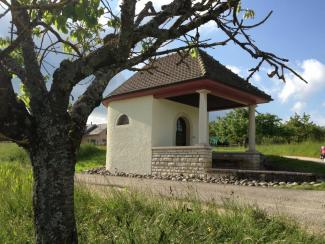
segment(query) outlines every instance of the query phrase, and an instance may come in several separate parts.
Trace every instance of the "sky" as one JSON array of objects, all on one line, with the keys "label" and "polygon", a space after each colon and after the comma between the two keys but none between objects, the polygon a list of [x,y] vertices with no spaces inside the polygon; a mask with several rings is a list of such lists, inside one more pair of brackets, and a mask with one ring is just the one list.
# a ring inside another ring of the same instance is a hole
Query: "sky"
[{"label": "sky", "polygon": [[[325,126],[325,33],[324,29],[325,17],[325,0],[319,0],[305,1],[301,0],[243,0],[241,5],[245,8],[250,8],[255,10],[255,18],[251,22],[262,20],[273,9],[273,13],[266,23],[249,32],[257,44],[262,50],[274,53],[281,57],[288,58],[290,66],[300,73],[308,82],[307,84],[288,73],[286,77],[286,83],[275,78],[270,79],[267,75],[271,68],[267,66],[263,66],[259,73],[251,79],[251,83],[272,96],[274,101],[257,107],[258,112],[266,112],[278,115],[281,119],[286,120],[295,113],[301,114],[304,112],[310,115],[312,120],[316,123]],[[236,73],[245,78],[248,74],[248,70],[257,64],[257,60],[253,60],[249,55],[233,44],[212,49],[205,49],[209,54]],[[200,29],[202,39],[211,38],[217,40],[222,40],[221,33],[213,23],[209,23]],[[105,95],[116,88],[132,75],[132,72],[124,71],[116,76],[110,83],[106,90]],[[106,110],[102,105],[91,114],[88,120],[89,123],[106,123]],[[86,85],[81,84],[74,89],[73,94],[76,97],[85,89]],[[154,0],[153,2],[156,8],[171,1],[169,0]],[[210,113],[210,120],[214,119],[221,113]],[[145,5],[146,0],[141,0],[138,4],[138,9]],[[0,27],[0,34],[6,31],[2,24]],[[115,2],[116,10],[119,3],[120,2]],[[51,61],[55,64],[58,60],[54,59]]]},{"label": "sky", "polygon": [[[286,75],[286,83],[275,78],[271,79],[266,74],[271,69],[267,65],[263,66],[259,73],[252,78],[250,82],[273,97],[274,101],[267,104],[262,104],[257,107],[258,112],[277,114],[282,120],[287,120],[295,113],[301,114],[305,112],[311,116],[312,121],[318,124],[325,126],[325,32],[322,25],[325,23],[325,1],[321,0],[315,0],[308,2],[300,0],[257,0],[243,0],[243,7],[254,9],[255,13],[254,22],[263,19],[272,9],[273,13],[267,22],[250,32],[256,43],[263,50],[272,52],[282,57],[288,58],[290,66],[299,72],[308,82],[308,85],[289,73]],[[245,78],[248,74],[248,70],[256,65],[257,61],[252,59],[249,55],[236,46],[232,44],[224,47],[219,47],[205,50],[216,59],[241,76]],[[218,31],[214,25],[209,23],[207,27],[201,28],[201,36],[211,38],[218,35]],[[94,122],[98,121],[105,122],[105,110],[102,108],[95,111],[92,115],[89,120]],[[107,92],[120,84],[132,74],[131,72],[125,72],[120,75],[109,88]],[[162,1],[154,1],[156,8],[161,4],[165,4],[170,1],[164,0]],[[210,120],[215,119],[221,113],[210,113]],[[139,1],[142,6],[144,1]]]}]

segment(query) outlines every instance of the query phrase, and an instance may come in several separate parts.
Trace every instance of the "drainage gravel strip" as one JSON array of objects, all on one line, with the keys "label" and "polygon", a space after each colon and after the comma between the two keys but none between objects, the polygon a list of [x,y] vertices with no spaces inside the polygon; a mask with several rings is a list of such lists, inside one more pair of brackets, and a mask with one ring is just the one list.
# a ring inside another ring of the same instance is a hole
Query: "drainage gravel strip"
[{"label": "drainage gravel strip", "polygon": [[154,179],[167,180],[187,182],[202,182],[206,183],[227,184],[250,186],[270,187],[295,186],[299,185],[308,186],[312,186],[316,187],[321,185],[324,181],[319,180],[315,181],[307,182],[299,182],[271,181],[265,182],[267,181],[252,180],[244,179],[240,179],[235,176],[219,176],[221,177],[209,176],[201,177],[194,175],[157,175],[143,174],[145,175],[132,173],[117,172],[113,173],[109,171],[104,167],[96,168],[87,170],[82,172],[84,174],[96,174],[110,176],[115,176],[135,178]]}]

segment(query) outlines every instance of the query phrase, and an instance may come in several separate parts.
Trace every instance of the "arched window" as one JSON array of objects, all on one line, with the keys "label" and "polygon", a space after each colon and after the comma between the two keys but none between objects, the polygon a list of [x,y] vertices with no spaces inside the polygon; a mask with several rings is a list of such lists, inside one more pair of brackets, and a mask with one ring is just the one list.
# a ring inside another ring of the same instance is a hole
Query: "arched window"
[{"label": "arched window", "polygon": [[117,121],[117,126],[124,125],[130,124],[129,123],[129,119],[127,115],[124,114],[120,116]]},{"label": "arched window", "polygon": [[187,138],[187,132],[186,123],[184,119],[180,117],[181,118],[178,118],[176,126],[176,146],[186,146]]}]

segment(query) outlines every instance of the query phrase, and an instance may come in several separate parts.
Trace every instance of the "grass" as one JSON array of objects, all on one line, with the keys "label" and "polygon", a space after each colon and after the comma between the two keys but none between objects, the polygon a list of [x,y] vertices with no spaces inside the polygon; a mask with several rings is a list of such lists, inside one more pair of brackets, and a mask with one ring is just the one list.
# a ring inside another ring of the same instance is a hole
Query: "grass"
[{"label": "grass", "polygon": [[81,145],[80,149],[77,155],[77,158],[76,171],[79,172],[92,168],[105,166],[106,160],[106,148],[102,146],[100,147],[95,146],[90,144],[84,144],[82,145]]},{"label": "grass", "polygon": [[13,143],[1,143],[0,141],[0,162],[8,162],[17,161],[23,163],[28,163],[29,161],[28,155],[27,155],[26,151],[22,148]]},{"label": "grass", "polygon": [[[280,156],[301,156],[319,158],[320,148],[323,143],[308,141],[298,144],[291,144],[257,145],[257,150],[265,155],[266,155],[268,164],[272,169],[277,170],[291,171],[302,172],[308,172],[317,174],[325,176],[325,165],[309,161],[300,160],[285,158]],[[216,147],[212,150],[219,152],[245,152],[247,149],[243,147]],[[325,189],[323,185],[317,187],[305,186],[298,186],[295,188],[304,189],[317,189],[321,190]]]},{"label": "grass", "polygon": [[[256,149],[260,152],[266,155],[273,155],[282,156],[286,155],[291,156],[301,156],[319,158],[320,154],[320,147],[325,144],[325,141],[323,144],[318,142],[308,141],[307,142],[303,142],[298,144],[283,144],[261,145],[257,145]],[[217,147],[213,150],[219,152],[244,152],[248,149],[247,148],[241,147]]]},{"label": "grass", "polygon": [[323,144],[318,142],[307,141],[302,143],[297,144],[293,144],[265,145],[259,145],[257,146],[257,150],[267,155],[276,155],[280,156],[284,155],[297,156],[301,156],[319,158],[320,154],[320,147],[325,144],[325,141]]},{"label": "grass", "polygon": [[[76,214],[80,243],[217,243],[317,243],[325,243],[324,237],[310,234],[299,227],[292,221],[276,216],[269,216],[263,211],[255,207],[240,207],[233,203],[225,203],[224,207],[212,204],[204,205],[189,199],[185,201],[146,196],[124,190],[120,191],[113,190],[106,194],[100,195],[84,187],[77,185],[75,194]],[[31,196],[32,188],[32,178],[29,166],[20,164],[16,162],[10,162],[0,164],[0,243],[34,243],[32,204]]]},{"label": "grass", "polygon": [[[97,167],[101,167],[105,165],[106,159],[106,148],[101,146],[96,146],[89,144],[82,144],[77,154],[77,158],[76,171],[79,172],[92,168]],[[0,162],[12,162],[17,161],[28,165],[30,161],[28,155],[25,150],[13,143],[0,143]]]}]

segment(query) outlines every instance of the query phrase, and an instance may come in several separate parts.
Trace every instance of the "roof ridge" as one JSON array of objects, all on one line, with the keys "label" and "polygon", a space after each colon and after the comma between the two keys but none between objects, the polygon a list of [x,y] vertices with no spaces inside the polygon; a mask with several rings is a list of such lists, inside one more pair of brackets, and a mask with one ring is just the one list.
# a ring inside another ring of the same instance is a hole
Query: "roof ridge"
[{"label": "roof ridge", "polygon": [[200,49],[197,49],[199,50],[198,60],[199,58],[199,65],[201,69],[202,73],[202,76],[206,76],[208,72],[206,68],[206,66],[202,57],[201,52],[204,52]]},{"label": "roof ridge", "polygon": [[219,66],[227,71],[229,71],[230,74],[235,77],[244,82],[246,83],[244,84],[251,84],[251,83],[247,81],[247,80],[235,73],[225,65],[220,62],[214,58],[206,52],[201,49],[200,48],[200,52],[208,58],[213,62],[219,65]]}]

